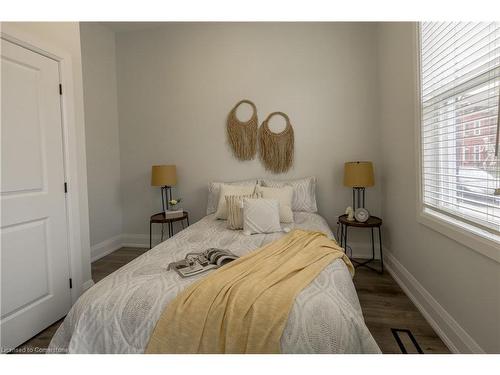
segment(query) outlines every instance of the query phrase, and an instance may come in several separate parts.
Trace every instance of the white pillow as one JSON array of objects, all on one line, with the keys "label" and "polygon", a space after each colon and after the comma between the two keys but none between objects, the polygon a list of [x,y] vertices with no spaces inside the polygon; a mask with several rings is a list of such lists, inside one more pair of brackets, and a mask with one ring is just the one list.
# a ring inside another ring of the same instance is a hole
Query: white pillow
[{"label": "white pillow", "polygon": [[239,196],[227,195],[225,196],[227,211],[227,225],[228,229],[239,230],[243,228],[243,198],[261,198],[261,194],[255,193],[251,195],[237,195]]},{"label": "white pillow", "polygon": [[220,189],[222,184],[235,185],[254,186],[258,183],[257,179],[250,179],[252,180],[247,180],[232,182],[213,182],[209,183],[208,188],[208,192],[207,207],[206,214],[209,215],[217,211],[219,201]]},{"label": "white pillow", "polygon": [[225,198],[227,196],[231,196],[252,195],[255,189],[255,185],[243,186],[238,185],[234,185],[222,184],[220,187],[219,200],[216,213],[215,215],[217,219],[227,220],[227,206]]},{"label": "white pillow", "polygon": [[273,187],[291,186],[294,192],[292,202],[292,210],[294,211],[317,212],[317,207],[315,191],[316,189],[316,181],[315,177],[307,177],[299,179],[278,181],[278,180],[261,179],[262,186]]},{"label": "white pillow", "polygon": [[279,203],[280,221],[284,223],[289,223],[293,222],[293,213],[291,208],[293,195],[293,188],[290,186],[284,186],[280,188],[265,187],[257,186],[256,188],[256,192],[261,194],[263,199],[276,199]]},{"label": "white pillow", "polygon": [[268,199],[258,198],[260,199],[245,198],[243,201],[243,233],[247,235],[258,233],[268,233],[281,232],[282,230],[280,225],[279,210],[279,202],[275,199]]}]

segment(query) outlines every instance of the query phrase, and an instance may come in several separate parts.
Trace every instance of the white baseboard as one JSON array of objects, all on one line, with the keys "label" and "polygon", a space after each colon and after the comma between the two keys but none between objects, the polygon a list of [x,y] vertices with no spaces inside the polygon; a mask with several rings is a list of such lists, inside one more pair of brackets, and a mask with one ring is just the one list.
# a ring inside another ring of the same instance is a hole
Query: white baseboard
[{"label": "white baseboard", "polygon": [[[139,234],[122,234],[113,237],[95,245],[91,247],[91,262],[94,262],[99,259],[123,247],[132,247],[149,248],[149,235]],[[157,245],[160,241],[161,237],[158,235],[153,235],[153,247]],[[167,238],[165,235],[164,240]]]},{"label": "white baseboard", "polygon": [[417,280],[384,246],[384,265],[391,275],[422,314],[438,335],[453,353],[472,353],[481,354],[485,352],[477,343],[439,303]]},{"label": "white baseboard", "polygon": [[113,237],[95,245],[91,247],[91,263],[115,251],[123,246],[123,242],[122,235],[118,235]]},{"label": "white baseboard", "polygon": [[[149,235],[139,234],[122,234],[122,247],[132,247],[149,248]],[[160,235],[153,235],[152,240],[152,247],[156,246],[160,241]],[[164,241],[167,237],[166,235]]]},{"label": "white baseboard", "polygon": [[87,281],[83,283],[82,287],[82,291],[84,292],[88,289],[94,285],[94,281],[91,279],[87,280]]}]

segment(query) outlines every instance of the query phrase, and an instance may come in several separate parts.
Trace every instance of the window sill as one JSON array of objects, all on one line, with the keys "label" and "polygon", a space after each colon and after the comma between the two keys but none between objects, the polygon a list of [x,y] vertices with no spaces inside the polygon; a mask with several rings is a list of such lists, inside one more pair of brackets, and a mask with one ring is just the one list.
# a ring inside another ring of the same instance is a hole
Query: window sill
[{"label": "window sill", "polygon": [[426,226],[479,253],[499,263],[500,263],[500,236],[484,231],[478,228],[427,208],[423,208],[417,216],[418,222]]}]

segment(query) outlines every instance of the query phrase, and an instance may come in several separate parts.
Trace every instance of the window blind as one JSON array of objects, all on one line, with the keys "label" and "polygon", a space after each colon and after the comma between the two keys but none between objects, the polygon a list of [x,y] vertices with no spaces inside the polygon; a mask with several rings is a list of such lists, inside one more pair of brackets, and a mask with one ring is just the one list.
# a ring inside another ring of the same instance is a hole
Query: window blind
[{"label": "window blind", "polygon": [[498,129],[500,77],[500,23],[426,22],[420,24],[421,132],[422,197],[424,206],[496,233],[500,233],[500,196],[495,194],[495,189],[500,187],[500,165],[496,150],[498,146]]}]

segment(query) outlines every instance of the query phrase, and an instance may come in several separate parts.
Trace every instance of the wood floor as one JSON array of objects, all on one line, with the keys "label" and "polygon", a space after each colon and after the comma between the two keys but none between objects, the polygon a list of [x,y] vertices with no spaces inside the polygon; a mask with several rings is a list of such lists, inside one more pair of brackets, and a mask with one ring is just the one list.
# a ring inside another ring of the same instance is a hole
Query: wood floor
[{"label": "wood floor", "polygon": [[[409,330],[424,353],[450,353],[447,348],[410,300],[387,272],[382,275],[362,267],[356,270],[354,281],[367,326],[378,344],[383,353],[403,353],[394,336],[391,329],[400,329]],[[92,263],[92,279],[97,282],[148,250],[137,248],[122,248]],[[60,324],[62,320],[55,323],[16,349],[14,353],[43,353]],[[417,353],[417,349],[410,339],[407,333],[401,333],[399,337],[402,345],[408,353]]]},{"label": "wood floor", "polygon": [[[387,271],[382,275],[360,266],[355,272],[354,282],[362,309],[366,324],[383,353],[397,354],[402,352],[393,334],[391,329],[400,329],[409,330],[415,338],[424,353],[433,353],[438,354],[451,353],[419,311],[394,280]],[[400,334],[401,340],[408,353],[417,353],[416,349],[409,338],[407,333]]]}]

